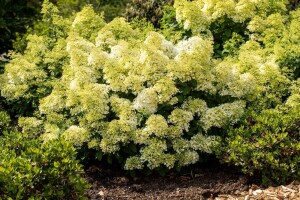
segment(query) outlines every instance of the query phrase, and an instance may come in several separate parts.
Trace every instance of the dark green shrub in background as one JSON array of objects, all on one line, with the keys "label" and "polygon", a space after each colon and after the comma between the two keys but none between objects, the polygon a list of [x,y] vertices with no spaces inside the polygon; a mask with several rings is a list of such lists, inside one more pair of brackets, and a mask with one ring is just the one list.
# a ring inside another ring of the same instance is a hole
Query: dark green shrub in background
[{"label": "dark green shrub in background", "polygon": [[126,16],[127,20],[131,21],[133,19],[137,17],[140,19],[146,18],[149,21],[153,23],[155,27],[159,27],[161,19],[164,13],[163,12],[163,7],[167,5],[173,5],[174,0],[131,0],[131,2],[127,5],[126,12]]},{"label": "dark green shrub in background", "polygon": [[131,1],[129,0],[101,0],[100,3],[101,3],[99,7],[97,8],[94,7],[95,11],[99,13],[99,12],[103,12],[104,13],[104,17],[107,22],[110,21],[112,21],[115,17],[124,16],[126,12],[126,5]]},{"label": "dark green shrub in background", "polygon": [[26,0],[28,1],[20,0],[0,0],[0,38],[0,54],[7,51],[7,50],[12,48],[12,40],[16,37],[18,33],[24,33],[30,27],[31,27],[39,14],[40,10],[41,4],[39,0]]},{"label": "dark green shrub in background", "polygon": [[26,135],[14,131],[10,132],[4,132],[4,136],[0,136],[0,192],[0,199],[81,199],[85,199],[84,193],[88,186],[87,182],[80,176],[83,172],[82,168],[75,159],[76,155],[75,150],[72,145],[60,139],[56,139],[44,144],[38,139],[28,139],[27,135]]},{"label": "dark green shrub in background", "polygon": [[[43,0],[0,0],[0,45],[0,55],[5,52],[13,48],[19,50],[23,50],[26,46],[26,38],[28,34],[32,33],[36,33],[41,31],[41,25],[39,21],[41,17],[40,13]],[[94,10],[98,13],[104,12],[104,17],[107,21],[111,21],[114,18],[125,14],[126,4],[130,1],[128,0],[64,0],[49,0],[53,3],[60,9],[60,14],[64,16],[68,16],[72,15],[72,13],[80,11],[83,7],[89,4],[93,6]]]},{"label": "dark green shrub in background", "polygon": [[55,4],[63,15],[67,16],[75,12],[77,12],[81,10],[84,6],[89,5],[87,4],[92,5],[95,11],[95,12],[99,13],[103,12],[106,21],[110,21],[114,19],[115,17],[124,15],[125,13],[126,4],[131,0],[52,0],[51,2]]},{"label": "dark green shrub in background", "polygon": [[175,43],[176,43],[182,39],[186,39],[190,37],[191,37],[191,31],[187,30],[184,30],[183,25],[177,22],[176,19],[176,12],[174,7],[172,6],[164,6],[163,9],[163,15],[160,21],[160,29],[157,31],[160,31],[165,37],[167,39]]}]

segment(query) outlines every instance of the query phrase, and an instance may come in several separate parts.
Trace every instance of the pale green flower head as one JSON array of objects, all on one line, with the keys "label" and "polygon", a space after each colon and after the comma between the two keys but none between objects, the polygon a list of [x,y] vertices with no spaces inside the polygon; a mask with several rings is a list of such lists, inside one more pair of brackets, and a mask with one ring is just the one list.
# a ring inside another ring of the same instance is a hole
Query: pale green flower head
[{"label": "pale green flower head", "polygon": [[147,167],[151,169],[157,168],[158,167],[162,165],[164,165],[169,168],[171,168],[174,166],[175,160],[175,156],[170,154],[165,153],[163,152],[167,150],[166,140],[161,140],[154,138],[156,139],[152,139],[149,143],[148,146],[144,147],[141,151],[141,156],[140,158],[142,162],[147,162]]},{"label": "pale green flower head", "polygon": [[158,102],[158,96],[154,88],[146,88],[140,93],[138,95],[135,99],[133,105],[133,106],[137,111],[142,113],[146,115],[154,114],[157,110]]},{"label": "pale green flower head", "polygon": [[257,0],[236,0],[238,1],[230,0],[225,1],[213,0],[196,0],[192,1],[184,0],[175,0],[174,6],[176,10],[176,18],[178,22],[182,23],[185,29],[191,30],[196,34],[202,31],[208,30],[210,24],[226,16],[236,22],[242,23],[248,20],[250,20],[257,15],[263,15],[267,12],[271,13],[282,12],[286,12],[286,5],[288,4],[288,0],[279,1]]},{"label": "pale green flower head", "polygon": [[100,15],[96,14],[93,9],[91,5],[89,5],[84,7],[81,11],[77,13],[75,18],[72,24],[72,31],[85,38],[91,41],[94,41],[97,35],[98,35],[97,32],[106,25],[102,14]]},{"label": "pale green flower head", "polygon": [[164,54],[170,58],[174,58],[177,54],[178,53],[176,48],[174,44],[171,42],[166,40],[163,35],[160,34],[156,32],[150,32],[144,42],[147,46],[150,46],[157,49],[158,50],[162,51]]},{"label": "pale green flower head", "polygon": [[207,105],[205,101],[200,99],[189,97],[182,105],[182,109],[186,110],[192,113],[194,114],[192,115],[198,114],[196,115],[201,116],[207,109]]},{"label": "pale green flower head", "polygon": [[175,82],[169,77],[165,77],[156,82],[153,88],[155,89],[158,95],[159,104],[160,103],[169,102],[173,97],[174,96],[179,92],[178,88],[176,86]]},{"label": "pale green flower head", "polygon": [[201,151],[202,152],[209,153],[213,153],[212,147],[216,146],[218,143],[217,138],[214,136],[204,136],[203,134],[199,133],[197,134],[191,138],[190,145],[192,149]]},{"label": "pale green flower head", "polygon": [[159,115],[151,115],[146,122],[146,128],[147,132],[152,133],[157,136],[159,137],[163,137],[167,136],[168,130],[168,125],[166,120],[163,116]]},{"label": "pale green flower head", "polygon": [[38,119],[34,117],[20,117],[18,120],[18,124],[21,128],[22,126],[22,133],[25,133],[29,135],[29,136],[36,137],[38,135],[42,134],[44,131],[43,125],[43,121]]},{"label": "pale green flower head", "polygon": [[193,120],[193,114],[191,112],[187,111],[177,108],[178,109],[174,109],[171,114],[170,114],[168,118],[169,122],[176,125],[177,126],[181,127],[182,130],[188,131],[189,129],[189,122]]},{"label": "pale green flower head", "polygon": [[300,94],[295,94],[291,95],[288,99],[287,98],[286,105],[290,107],[300,108]]},{"label": "pale green flower head", "polygon": [[68,141],[69,141],[76,146],[80,146],[82,145],[89,140],[90,134],[86,129],[85,129],[74,125],[70,127],[61,135]]},{"label": "pale green flower head", "polygon": [[203,129],[206,131],[210,129],[212,127],[223,127],[223,126],[236,123],[243,115],[244,114],[245,102],[241,101],[236,101],[232,103],[226,103],[216,107],[210,108],[208,109],[200,120],[202,124]]},{"label": "pale green flower head", "polygon": [[183,153],[185,151],[190,149],[191,147],[190,141],[182,138],[177,138],[173,140],[172,139],[173,148],[176,152],[177,153]]},{"label": "pale green flower head", "polygon": [[176,158],[177,156],[179,166],[185,166],[196,163],[198,160],[199,162],[199,155],[196,151],[190,150],[189,150],[176,154]]}]

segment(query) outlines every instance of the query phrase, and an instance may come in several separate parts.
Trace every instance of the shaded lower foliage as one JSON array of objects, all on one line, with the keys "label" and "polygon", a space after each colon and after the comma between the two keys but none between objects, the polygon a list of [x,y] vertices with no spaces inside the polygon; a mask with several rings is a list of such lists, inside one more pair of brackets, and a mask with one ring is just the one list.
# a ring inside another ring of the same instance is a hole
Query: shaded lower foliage
[{"label": "shaded lower foliage", "polygon": [[0,136],[0,146],[1,150],[0,159],[0,188],[1,192],[0,197],[2,199],[85,199],[84,193],[88,188],[87,181],[81,177],[83,171],[81,165],[75,159],[76,154],[75,150],[71,144],[59,139],[54,140],[45,144],[39,139],[31,139],[26,135],[13,131],[8,132],[4,131],[2,136]]}]

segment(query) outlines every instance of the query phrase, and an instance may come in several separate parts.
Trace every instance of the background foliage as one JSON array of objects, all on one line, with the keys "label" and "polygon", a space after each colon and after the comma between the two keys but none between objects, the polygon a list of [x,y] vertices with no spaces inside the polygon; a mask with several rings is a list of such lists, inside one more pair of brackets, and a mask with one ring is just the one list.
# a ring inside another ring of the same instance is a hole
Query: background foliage
[{"label": "background foliage", "polygon": [[[41,18],[40,12],[43,1],[39,0],[31,0],[27,1],[15,0],[1,0],[0,2],[1,6],[0,11],[0,29],[1,33],[0,40],[0,54],[4,53],[13,48],[19,50],[23,50],[26,43],[26,38],[29,33],[35,33],[39,34],[38,32],[46,27],[40,28],[41,24],[36,20]],[[119,16],[124,15],[126,6],[129,0],[121,0],[123,1],[115,0],[90,0],[86,1],[78,0],[51,0],[59,9],[61,15],[66,16],[70,16],[72,13],[80,11],[85,5],[92,5],[95,11],[99,13],[104,12],[105,20],[110,21],[115,17]],[[13,41],[18,40],[15,42]]]},{"label": "background foliage", "polygon": [[10,0],[1,0],[0,2],[1,6],[0,11],[0,30],[1,34],[0,39],[0,54],[6,51],[12,47],[12,39],[16,38],[17,34],[26,32],[27,29],[32,26],[34,20],[38,17],[40,10],[40,2],[36,0],[23,1],[21,0],[14,1]]},{"label": "background foliage", "polygon": [[164,13],[164,6],[168,6],[173,5],[174,1],[175,0],[155,0],[157,1],[149,0],[131,0],[131,2],[127,5],[126,10],[126,18],[130,21],[137,17],[137,18],[142,19],[144,18],[151,22],[155,27],[160,27],[161,19]]}]

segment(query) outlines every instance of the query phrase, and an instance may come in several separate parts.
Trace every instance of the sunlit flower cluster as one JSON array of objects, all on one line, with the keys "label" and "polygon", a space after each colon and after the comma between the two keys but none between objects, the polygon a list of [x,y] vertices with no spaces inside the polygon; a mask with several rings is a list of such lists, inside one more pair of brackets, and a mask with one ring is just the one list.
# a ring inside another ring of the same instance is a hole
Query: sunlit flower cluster
[{"label": "sunlit flower cluster", "polygon": [[138,95],[134,101],[134,103],[133,107],[138,111],[145,114],[153,114],[157,111],[158,101],[158,96],[156,92],[153,88],[146,88],[138,94]]},{"label": "sunlit flower cluster", "polygon": [[212,127],[219,127],[219,128],[227,124],[227,123],[231,123],[233,124],[237,122],[243,115],[245,106],[245,102],[241,101],[236,101],[232,103],[226,103],[216,107],[210,108],[206,111],[201,119],[201,122],[203,125],[204,130],[208,130]]},{"label": "sunlit flower cluster", "polygon": [[[40,134],[44,132],[43,127],[43,121],[38,119],[34,117],[20,117],[18,120],[18,124],[21,128],[22,126],[22,132],[29,135],[31,137],[35,137]],[[30,135],[33,134],[35,135]]]},{"label": "sunlit flower cluster", "polygon": [[259,15],[268,12],[285,11],[288,0],[278,1],[254,0],[237,0],[239,1],[231,0],[224,1],[212,0],[196,0],[192,1],[184,0],[176,0],[174,6],[176,9],[176,15],[177,21],[182,22],[185,29],[191,29],[194,33],[199,33],[199,31],[207,30],[208,26],[213,22],[223,17],[227,17],[230,18],[236,22],[244,22],[252,18],[256,15]]},{"label": "sunlit flower cluster", "polygon": [[66,140],[71,142],[73,144],[77,146],[81,146],[81,145],[89,140],[90,135],[86,129],[78,127],[79,126],[72,125],[74,126],[69,127],[62,135]]}]

